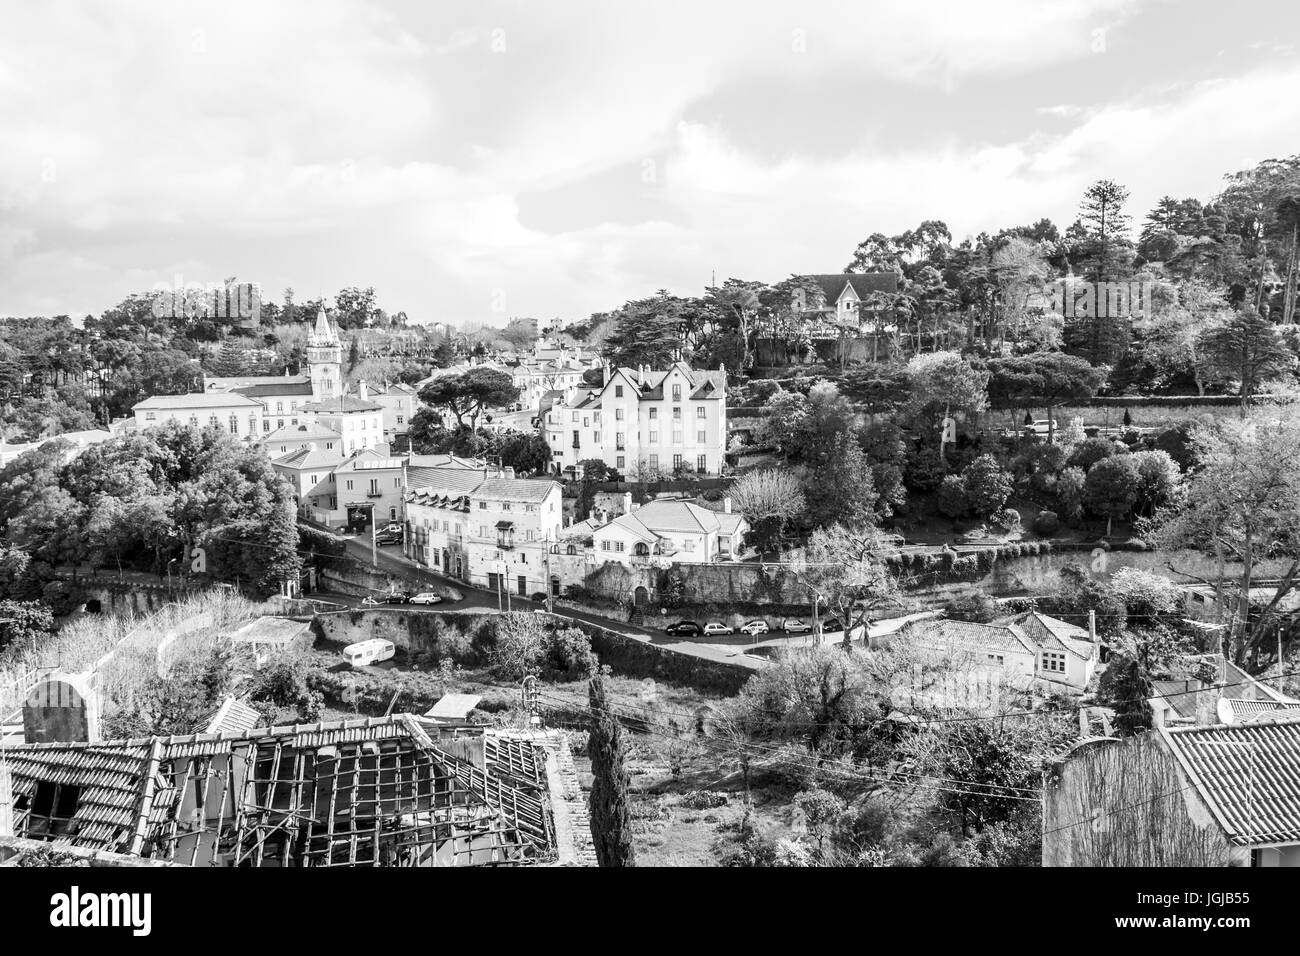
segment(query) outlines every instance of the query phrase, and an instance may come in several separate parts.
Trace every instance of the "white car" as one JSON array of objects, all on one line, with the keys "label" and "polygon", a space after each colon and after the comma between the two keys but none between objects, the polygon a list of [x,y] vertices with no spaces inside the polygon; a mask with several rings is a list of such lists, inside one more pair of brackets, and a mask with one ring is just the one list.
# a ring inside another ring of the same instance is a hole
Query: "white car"
[{"label": "white car", "polygon": [[761,620],[753,620],[746,623],[739,628],[740,632],[748,635],[755,636],[768,633],[770,629],[767,623]]},{"label": "white car", "polygon": [[703,631],[704,636],[723,635],[727,635],[735,633],[732,628],[724,624],[717,622],[710,622],[705,624]]},{"label": "white car", "polygon": [[790,634],[809,633],[812,629],[811,625],[806,622],[796,619],[786,619],[783,625],[783,629],[786,633]]},{"label": "white car", "polygon": [[429,605],[441,603],[443,599],[438,595],[432,592],[421,592],[411,597],[410,604],[418,604]]}]

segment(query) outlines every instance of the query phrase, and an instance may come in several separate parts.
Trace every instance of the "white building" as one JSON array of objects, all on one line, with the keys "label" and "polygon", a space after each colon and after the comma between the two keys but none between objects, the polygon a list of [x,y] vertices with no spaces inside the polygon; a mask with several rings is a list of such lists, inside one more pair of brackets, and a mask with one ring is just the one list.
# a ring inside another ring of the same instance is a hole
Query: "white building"
[{"label": "white building", "polygon": [[316,422],[307,423],[290,425],[270,431],[259,441],[259,445],[268,456],[274,459],[305,448],[332,452],[341,457],[342,435]]},{"label": "white building", "polygon": [[265,408],[261,402],[238,393],[213,392],[149,397],[133,406],[137,431],[143,431],[173,421],[196,428],[216,427],[227,431],[234,436],[252,440],[262,434]]},{"label": "white building", "polygon": [[74,457],[85,449],[116,437],[112,431],[101,429],[92,429],[79,431],[65,432],[57,435],[39,439],[33,442],[11,443],[7,442],[0,435],[0,467],[6,466],[24,452],[39,448],[49,442],[64,441],[72,446],[71,453]]},{"label": "white building", "polygon": [[356,390],[356,398],[377,403],[382,409],[382,422],[383,440],[391,445],[395,439],[409,433],[411,420],[419,406],[416,390],[411,386],[401,383],[371,385],[363,381],[358,383]]},{"label": "white building", "polygon": [[310,403],[301,407],[300,412],[317,425],[340,435],[340,450],[345,456],[367,448],[373,448],[384,443],[383,420],[383,408],[375,402],[350,396],[339,395],[333,398]]},{"label": "white building", "polygon": [[610,369],[602,389],[575,389],[546,413],[544,431],[552,456],[552,464],[557,472],[587,459],[599,459],[618,472],[640,480],[687,471],[699,474],[719,474],[723,466],[727,434],[726,411],[726,371],[696,371],[679,361],[664,372],[626,368]]},{"label": "white building", "polygon": [[[315,403],[339,402],[342,398],[341,375],[341,343],[325,313],[320,311],[308,340],[307,356],[310,374],[303,376],[245,376],[204,378],[204,392],[171,396],[152,396],[133,406],[138,431],[172,420],[197,427],[220,427],[239,437],[252,441],[264,439],[274,432],[318,421],[310,407]],[[376,419],[374,439],[363,445],[352,435],[346,437],[346,443],[365,448],[377,444],[382,434],[381,423]],[[268,454],[278,446],[269,445]]]},{"label": "white building", "polygon": [[405,496],[408,554],[423,564],[470,583],[526,596],[549,589],[558,594],[559,578],[549,572],[550,550],[559,539],[562,526],[561,485],[551,480],[482,477],[469,469],[444,469],[435,482],[412,490]]},{"label": "white building", "polygon": [[600,358],[594,354],[578,348],[563,348],[540,342],[534,348],[533,354],[522,361],[519,365],[509,369],[514,386],[519,389],[517,410],[537,413],[544,394],[554,391],[566,392],[570,389],[582,387],[584,373],[600,364]]},{"label": "white building", "polygon": [[615,518],[593,532],[593,555],[597,562],[617,561],[625,564],[658,563],[702,564],[736,559],[741,547],[741,537],[748,526],[743,517],[730,511],[716,512],[687,501],[658,499],[639,507],[633,505],[630,511]]}]

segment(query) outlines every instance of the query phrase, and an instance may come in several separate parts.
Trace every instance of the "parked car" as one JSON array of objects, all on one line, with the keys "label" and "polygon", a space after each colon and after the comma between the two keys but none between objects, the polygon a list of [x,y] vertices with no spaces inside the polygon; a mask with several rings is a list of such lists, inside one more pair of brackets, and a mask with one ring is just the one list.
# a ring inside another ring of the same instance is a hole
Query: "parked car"
[{"label": "parked car", "polygon": [[770,629],[767,623],[761,620],[753,620],[746,623],[739,628],[740,632],[753,636],[768,633]]},{"label": "parked car", "polygon": [[844,628],[842,623],[837,618],[830,618],[822,622],[822,633],[829,633],[842,632]]},{"label": "parked car", "polygon": [[383,603],[388,604],[406,604],[411,603],[412,593],[404,591],[395,591],[384,594]]},{"label": "parked car", "polygon": [[377,597],[373,595],[368,595],[362,598],[361,604],[364,606],[380,606],[386,602],[381,597]]},{"label": "parked car", "polygon": [[708,622],[703,629],[703,633],[708,636],[719,635],[727,635],[735,633],[733,628],[720,622]]},{"label": "parked car", "polygon": [[531,600],[537,603],[545,604],[548,599],[546,592],[535,592],[530,597]]},{"label": "parked car", "polygon": [[402,524],[398,522],[390,522],[381,528],[377,529],[377,533],[384,533],[388,532],[400,534],[403,534],[404,528]]},{"label": "parked car", "polygon": [[802,620],[788,618],[784,620],[782,629],[789,634],[794,634],[809,633],[812,629],[810,624]]},{"label": "parked car", "polygon": [[413,604],[430,605],[441,603],[443,599],[438,594],[431,592],[422,592],[412,596],[409,603]]},{"label": "parked car", "polygon": [[401,544],[403,540],[403,535],[400,530],[395,532],[386,529],[376,533],[375,538],[376,545],[386,545]]},{"label": "parked car", "polygon": [[666,634],[682,636],[697,636],[702,634],[703,630],[697,622],[686,620],[669,625],[664,629]]}]

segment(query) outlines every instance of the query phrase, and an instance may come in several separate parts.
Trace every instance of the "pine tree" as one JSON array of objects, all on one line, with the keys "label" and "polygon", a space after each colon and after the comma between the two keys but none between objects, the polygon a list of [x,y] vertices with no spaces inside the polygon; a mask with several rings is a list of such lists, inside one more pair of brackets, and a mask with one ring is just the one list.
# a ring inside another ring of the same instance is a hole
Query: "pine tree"
[{"label": "pine tree", "polygon": [[588,749],[591,760],[593,779],[590,798],[591,808],[590,823],[599,865],[603,867],[635,866],[628,792],[630,779],[625,766],[622,732],[616,717],[610,712],[602,677],[597,673],[589,681],[589,700],[591,723]]},{"label": "pine tree", "polygon": [[245,374],[249,365],[247,353],[243,347],[232,337],[226,337],[217,355],[212,362],[212,371],[215,377],[233,377]]}]

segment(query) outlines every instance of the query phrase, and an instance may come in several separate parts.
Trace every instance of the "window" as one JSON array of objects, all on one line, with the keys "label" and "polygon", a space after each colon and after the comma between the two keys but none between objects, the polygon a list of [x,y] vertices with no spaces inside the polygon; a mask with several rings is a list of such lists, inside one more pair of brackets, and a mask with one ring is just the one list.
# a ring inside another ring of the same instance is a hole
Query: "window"
[{"label": "window", "polygon": [[396,417],[396,423],[400,425],[404,423],[404,416],[399,413]]},{"label": "window", "polygon": [[394,488],[401,488],[401,481],[400,477],[395,477],[393,481]]},{"label": "window", "polygon": [[649,408],[649,419],[653,421],[658,419],[658,408]]},{"label": "window", "polygon": [[615,397],[620,398],[624,396],[624,387],[621,385],[615,385]]},{"label": "window", "polygon": [[478,506],[480,510],[485,510],[487,507],[487,503],[484,501],[479,501]]},{"label": "window", "polygon": [[599,444],[601,440],[601,434],[598,430],[593,432],[593,442]]},{"label": "window", "polygon": [[281,401],[276,403],[276,414],[283,414],[284,410],[284,403]]},{"label": "window", "polygon": [[652,470],[657,470],[659,466],[658,455],[652,453],[649,457],[649,468]]},{"label": "window", "polygon": [[681,454],[675,454],[673,457],[673,468],[675,471],[681,469],[683,462],[683,458]]},{"label": "window", "polygon": [[229,429],[232,435],[237,435],[239,431],[238,418],[236,414],[231,414],[229,421]]},{"label": "window", "polygon": [[1064,653],[1047,652],[1043,652],[1042,659],[1042,665],[1044,670],[1057,673],[1064,673],[1066,669],[1066,661]]},{"label": "window", "polygon": [[615,411],[615,418],[619,421],[624,420],[625,417],[623,408],[617,408]]},{"label": "window", "polygon": [[192,414],[189,419],[189,423],[191,427],[198,427],[198,421],[197,416]]},{"label": "window", "polygon": [[512,510],[511,503],[509,502],[501,502],[501,510],[508,512]]},{"label": "window", "polygon": [[701,405],[696,407],[696,419],[706,419],[706,411],[705,406]]},{"label": "window", "polygon": [[283,428],[284,426],[284,420],[282,419],[278,419],[277,422],[277,428]]},{"label": "window", "polygon": [[352,479],[348,479],[346,482],[346,490],[352,491],[354,487]]},{"label": "window", "polygon": [[673,444],[683,444],[683,431],[676,429],[673,432]]},{"label": "window", "polygon": [[377,495],[381,494],[378,485],[378,479],[370,479],[368,495]]},{"label": "window", "polygon": [[653,430],[649,432],[649,442],[652,444],[657,444],[659,440],[658,432]]},{"label": "window", "polygon": [[703,473],[707,471],[707,455],[699,455],[697,459],[697,472]]},{"label": "window", "polygon": [[625,468],[625,456],[616,456],[616,469],[621,470]]},{"label": "window", "polygon": [[680,384],[674,384],[672,387],[672,401],[680,401],[682,394],[682,388]]},{"label": "window", "polygon": [[684,541],[684,547],[685,551],[690,552],[695,552],[695,543],[694,539],[689,538]]},{"label": "window", "polygon": [[616,552],[621,553],[625,551],[625,543],[622,541],[617,541],[615,547]]},{"label": "window", "polygon": [[524,507],[525,512],[536,512],[537,509],[535,505],[531,504],[526,504]]},{"label": "window", "polygon": [[620,450],[625,448],[626,440],[626,436],[624,432],[618,432],[616,435],[616,449]]},{"label": "window", "polygon": [[604,551],[610,551],[610,542],[607,540],[601,542],[601,549]]},{"label": "window", "polygon": [[705,444],[707,441],[707,431],[701,430],[697,432],[697,444]]},{"label": "window", "polygon": [[570,544],[566,546],[566,554],[572,556],[577,554],[577,549],[574,544]]},{"label": "window", "polygon": [[209,427],[218,427],[218,417],[214,414],[210,416],[208,422]]},{"label": "window", "polygon": [[579,421],[579,414],[576,410],[571,413],[571,421],[575,423]]},{"label": "window", "polygon": [[672,408],[673,416],[673,420],[680,421],[682,417],[680,406]]},{"label": "window", "polygon": [[152,421],[156,419],[155,411],[146,411],[145,417],[147,421]]},{"label": "window", "polygon": [[[486,525],[479,525],[479,536],[484,538],[488,537],[488,530]],[[496,556],[498,560],[501,555],[497,554]]]}]

